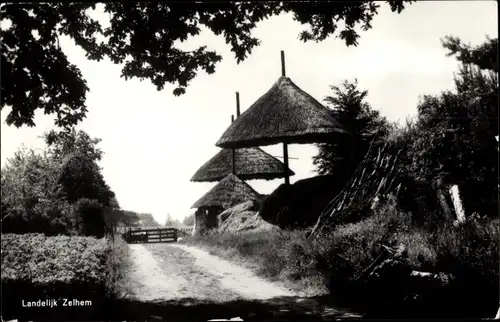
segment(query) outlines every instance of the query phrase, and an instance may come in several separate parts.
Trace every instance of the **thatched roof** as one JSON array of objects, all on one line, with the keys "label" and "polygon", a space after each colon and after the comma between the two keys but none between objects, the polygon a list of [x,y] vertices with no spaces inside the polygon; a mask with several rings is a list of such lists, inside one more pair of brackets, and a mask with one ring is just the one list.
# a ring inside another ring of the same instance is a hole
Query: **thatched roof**
[{"label": "thatched roof", "polygon": [[233,174],[230,174],[221,181],[197,201],[193,204],[192,208],[208,207],[213,206],[219,206],[225,209],[229,208],[246,201],[259,199],[260,196],[253,188]]},{"label": "thatched roof", "polygon": [[[236,174],[240,179],[244,180],[261,179],[270,180],[278,178],[282,178],[285,176],[283,163],[279,160],[258,148],[235,149],[235,161]],[[204,164],[194,175],[190,180],[197,182],[207,182],[218,181],[232,173],[232,149],[223,149]],[[289,175],[294,175],[294,171],[288,170]]]},{"label": "thatched roof", "polygon": [[319,143],[331,138],[333,133],[345,133],[342,127],[333,117],[330,111],[311,96],[302,90],[286,77],[280,77],[270,90],[261,97],[230,125],[216,144],[217,146],[225,148],[238,148],[269,145],[281,143]]}]

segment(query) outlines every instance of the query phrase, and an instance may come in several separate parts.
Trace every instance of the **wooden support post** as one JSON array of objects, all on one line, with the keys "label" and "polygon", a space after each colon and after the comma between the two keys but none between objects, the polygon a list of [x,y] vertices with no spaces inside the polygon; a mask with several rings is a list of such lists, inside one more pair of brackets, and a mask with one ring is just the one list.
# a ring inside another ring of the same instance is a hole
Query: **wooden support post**
[{"label": "wooden support post", "polygon": [[[235,175],[236,173],[236,154],[235,149],[232,149],[232,174]],[[234,122],[234,115],[231,115],[232,122]]]},{"label": "wooden support post", "polygon": [[284,166],[284,172],[285,184],[289,185],[290,184],[289,177],[289,171],[288,154],[288,150],[287,143],[284,142],[283,144],[283,148]]},{"label": "wooden support post", "polygon": [[435,188],[438,201],[440,204],[442,208],[443,212],[448,220],[453,221],[453,218],[452,213],[442,189],[443,189],[443,183],[441,179],[437,179],[435,184]]},{"label": "wooden support post", "polygon": [[285,66],[285,55],[283,50],[281,50],[281,59],[282,75],[284,77],[286,77]]},{"label": "wooden support post", "polygon": [[236,107],[237,105],[236,117],[237,119],[240,115],[240,107],[239,92],[236,92]]},{"label": "wooden support post", "polygon": [[461,200],[458,185],[454,185],[450,188],[449,193],[450,193],[455,212],[456,216],[456,219],[458,223],[462,223],[466,220],[465,213]]}]

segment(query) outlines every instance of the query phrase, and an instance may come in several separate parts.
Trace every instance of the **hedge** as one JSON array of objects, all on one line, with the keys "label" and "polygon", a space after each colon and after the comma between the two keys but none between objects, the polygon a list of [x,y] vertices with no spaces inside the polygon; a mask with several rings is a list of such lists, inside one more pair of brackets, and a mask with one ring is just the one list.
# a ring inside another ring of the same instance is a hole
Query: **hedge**
[{"label": "hedge", "polygon": [[[29,319],[35,317],[39,320],[42,316],[47,319],[75,319],[84,320],[96,318],[101,313],[106,302],[107,279],[109,279],[108,258],[112,251],[111,244],[104,238],[58,236],[48,237],[42,234],[4,234],[1,241],[2,275],[1,273],[3,318]],[[22,302],[50,299],[60,300],[63,298],[93,301],[90,307],[66,307],[48,308],[29,308],[23,307]]]}]

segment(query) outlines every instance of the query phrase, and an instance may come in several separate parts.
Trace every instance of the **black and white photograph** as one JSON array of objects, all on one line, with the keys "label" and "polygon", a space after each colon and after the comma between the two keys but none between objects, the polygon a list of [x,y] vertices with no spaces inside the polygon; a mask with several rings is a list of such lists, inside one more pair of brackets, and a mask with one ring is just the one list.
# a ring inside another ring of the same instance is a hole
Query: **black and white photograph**
[{"label": "black and white photograph", "polygon": [[500,241],[498,51],[498,1],[384,1],[175,1],[151,2],[13,2],[0,4],[1,214],[1,320],[12,322],[47,321],[237,321],[437,319],[500,319]]}]

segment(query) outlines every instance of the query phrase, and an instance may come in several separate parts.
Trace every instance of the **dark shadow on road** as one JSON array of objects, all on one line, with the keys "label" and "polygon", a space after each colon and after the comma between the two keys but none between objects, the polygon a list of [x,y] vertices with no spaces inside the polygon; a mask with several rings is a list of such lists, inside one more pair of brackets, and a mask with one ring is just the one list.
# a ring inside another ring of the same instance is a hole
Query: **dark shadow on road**
[{"label": "dark shadow on road", "polygon": [[172,301],[150,302],[144,302],[128,299],[107,301],[96,307],[85,309],[79,308],[78,312],[72,312],[67,307],[59,312],[55,309],[41,310],[24,310],[18,315],[11,318],[16,318],[20,321],[81,321],[84,316],[84,320],[131,321],[204,321],[212,319],[228,319],[239,317],[246,321],[287,320],[293,319],[308,320],[330,320],[340,318],[358,318],[363,317],[347,309],[335,308],[328,303],[328,297],[299,298],[295,297],[280,297],[267,300],[236,300],[228,302],[217,303],[188,298]]},{"label": "dark shadow on road", "polygon": [[[369,308],[365,305],[356,309],[342,307],[329,296],[318,296],[309,298],[289,297],[279,297],[266,300],[238,300],[217,303],[188,298],[170,301],[144,302],[130,299],[112,300],[106,300],[92,307],[84,308],[60,308],[30,309],[22,310],[8,316],[3,308],[3,319],[16,319],[20,322],[27,321],[164,321],[206,321],[212,319],[228,319],[239,317],[245,321],[296,320],[324,320],[369,318],[367,319],[385,318],[393,319],[402,318],[406,319],[431,318],[460,318],[460,315],[449,316],[454,311],[447,309],[439,313],[435,311],[436,307],[415,307],[400,305],[377,305],[377,308]],[[494,316],[495,312],[490,315]]]},{"label": "dark shadow on road", "polygon": [[257,321],[295,318],[317,320],[329,320],[337,318],[361,318],[362,314],[356,314],[347,309],[334,308],[328,304],[327,297],[300,298],[296,297],[278,297],[267,300],[238,300],[221,303],[204,302],[194,299],[184,299],[177,301],[169,301],[150,303],[144,303],[131,300],[122,300],[115,303],[117,318],[121,320],[162,320],[189,321],[215,319],[227,319],[239,317],[246,321]]}]

